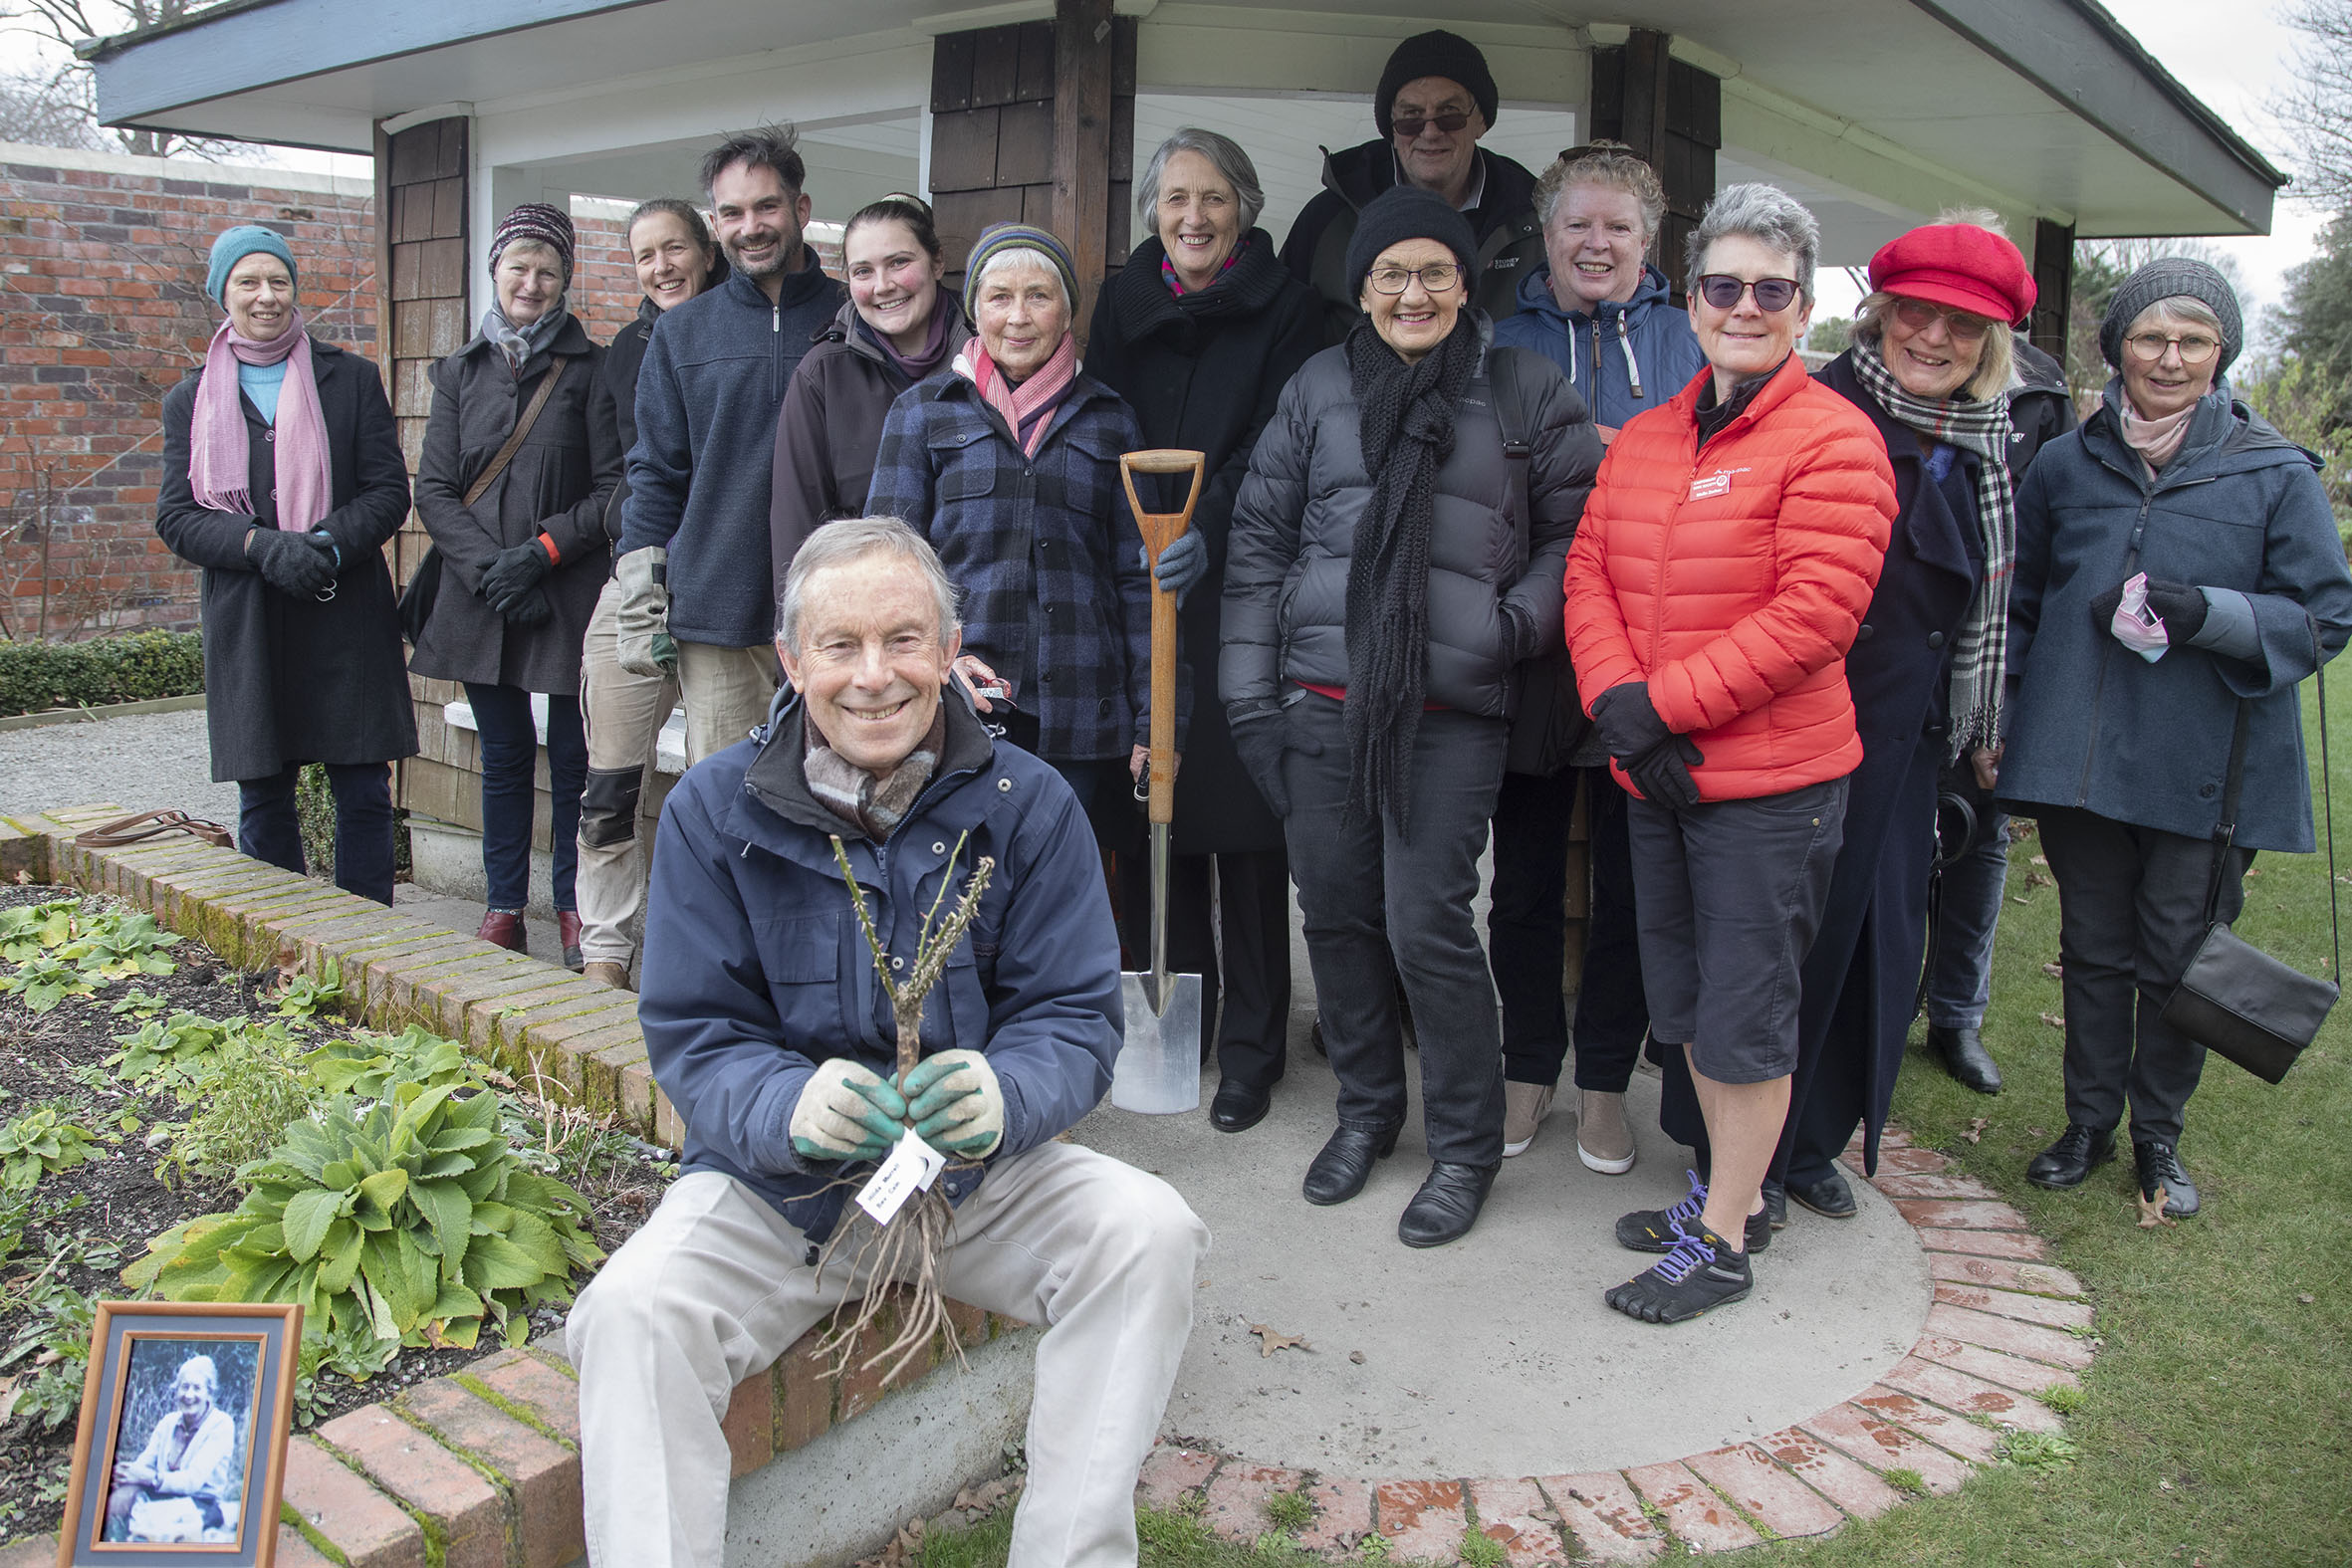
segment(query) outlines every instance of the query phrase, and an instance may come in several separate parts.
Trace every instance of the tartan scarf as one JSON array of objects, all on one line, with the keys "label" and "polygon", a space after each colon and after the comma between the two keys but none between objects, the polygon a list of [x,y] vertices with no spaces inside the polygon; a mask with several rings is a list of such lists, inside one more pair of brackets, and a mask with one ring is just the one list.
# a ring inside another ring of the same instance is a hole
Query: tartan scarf
[{"label": "tartan scarf", "polygon": [[842,822],[878,844],[886,841],[932,777],[945,746],[945,708],[941,706],[923,741],[889,773],[878,775],[848,762],[837,754],[814,722],[806,723],[804,778],[812,795]]},{"label": "tartan scarf", "polygon": [[1851,358],[1861,383],[1897,421],[1921,433],[1981,457],[1977,523],[1984,556],[1984,575],[1953,645],[1948,761],[1957,761],[1976,748],[1999,748],[2002,737],[2001,715],[2008,602],[2015,562],[2015,518],[2012,482],[2005,462],[2012,427],[2006,393],[1991,398],[1921,398],[1905,390],[1872,344],[1857,344]]}]

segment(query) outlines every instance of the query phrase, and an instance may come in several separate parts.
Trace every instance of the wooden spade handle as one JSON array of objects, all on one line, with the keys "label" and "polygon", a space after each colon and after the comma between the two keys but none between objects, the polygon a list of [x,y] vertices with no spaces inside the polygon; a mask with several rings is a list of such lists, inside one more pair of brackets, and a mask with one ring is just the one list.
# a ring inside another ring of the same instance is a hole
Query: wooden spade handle
[{"label": "wooden spade handle", "polygon": [[[1205,470],[1205,454],[1197,450],[1159,449],[1122,454],[1120,461],[1122,480],[1145,547],[1147,565],[1151,572],[1151,713],[1149,729],[1149,787],[1147,817],[1153,823],[1170,823],[1173,812],[1174,712],[1176,699],[1177,606],[1175,596],[1161,589],[1155,576],[1160,555],[1185,532],[1201,491]],[[1179,513],[1146,512],[1135,490],[1135,472],[1162,474],[1191,473],[1192,483],[1184,507]]]}]

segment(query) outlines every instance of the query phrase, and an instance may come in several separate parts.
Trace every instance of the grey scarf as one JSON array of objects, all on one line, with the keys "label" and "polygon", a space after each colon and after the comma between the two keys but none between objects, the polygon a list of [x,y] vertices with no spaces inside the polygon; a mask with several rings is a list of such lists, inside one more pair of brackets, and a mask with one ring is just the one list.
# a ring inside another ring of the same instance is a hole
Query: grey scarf
[{"label": "grey scarf", "polygon": [[514,327],[495,304],[487,309],[481,323],[481,332],[502,353],[512,374],[519,377],[532,357],[548,345],[567,317],[567,297],[562,296],[536,321],[521,328]]},{"label": "grey scarf", "polygon": [[941,706],[925,739],[887,775],[878,775],[851,764],[834,752],[814,723],[806,724],[805,780],[813,797],[846,824],[876,843],[884,843],[933,776],[945,743],[945,709]]}]

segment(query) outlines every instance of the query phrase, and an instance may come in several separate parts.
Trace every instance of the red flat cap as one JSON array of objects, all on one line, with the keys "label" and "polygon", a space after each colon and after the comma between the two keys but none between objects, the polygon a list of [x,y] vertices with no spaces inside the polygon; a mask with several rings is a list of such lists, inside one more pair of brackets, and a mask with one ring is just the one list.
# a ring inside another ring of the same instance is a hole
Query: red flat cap
[{"label": "red flat cap", "polygon": [[1936,303],[2014,325],[2030,314],[2038,294],[2021,252],[2005,238],[1974,225],[1944,224],[1916,227],[1879,249],[1871,263],[1868,276],[1873,290]]}]

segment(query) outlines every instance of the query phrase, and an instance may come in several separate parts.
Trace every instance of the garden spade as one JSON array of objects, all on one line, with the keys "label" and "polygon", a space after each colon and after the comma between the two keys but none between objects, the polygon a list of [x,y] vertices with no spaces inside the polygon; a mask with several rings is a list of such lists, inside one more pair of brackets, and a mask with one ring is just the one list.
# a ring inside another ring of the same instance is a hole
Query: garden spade
[{"label": "garden spade", "polygon": [[[1151,1114],[1178,1114],[1198,1108],[1203,988],[1199,974],[1169,974],[1166,956],[1167,893],[1172,815],[1178,603],[1156,581],[1156,566],[1162,552],[1184,534],[1201,491],[1205,462],[1202,452],[1166,449],[1125,453],[1120,460],[1122,477],[1154,576],[1151,589],[1151,703],[1147,804],[1151,889],[1151,971],[1121,975],[1126,1036],[1115,1066],[1111,1102],[1122,1109]],[[1147,512],[1135,490],[1134,474],[1191,475],[1191,490],[1180,513]]]}]

